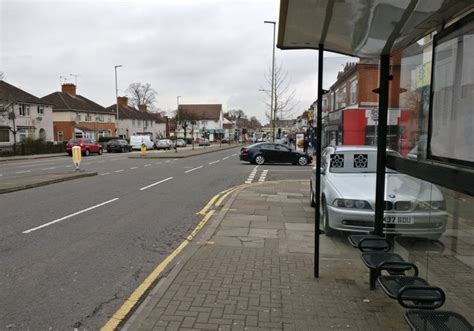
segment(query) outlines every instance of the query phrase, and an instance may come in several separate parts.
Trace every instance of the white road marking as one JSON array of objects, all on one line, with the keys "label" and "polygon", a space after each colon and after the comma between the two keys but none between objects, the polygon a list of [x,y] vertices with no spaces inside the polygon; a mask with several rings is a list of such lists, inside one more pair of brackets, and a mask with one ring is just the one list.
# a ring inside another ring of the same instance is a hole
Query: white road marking
[{"label": "white road marking", "polygon": [[157,162],[154,164],[158,165],[163,163],[162,162]]},{"label": "white road marking", "polygon": [[170,161],[171,160],[167,160],[166,163],[169,163]]},{"label": "white road marking", "polygon": [[221,160],[225,160],[229,158],[229,156],[225,157]]},{"label": "white road marking", "polygon": [[265,171],[262,171],[261,175],[258,181],[260,182],[264,182],[268,172],[268,170],[263,170]]},{"label": "white road marking", "polygon": [[84,165],[90,165],[91,163],[89,161],[88,163],[84,163]]},{"label": "white road marking", "polygon": [[133,170],[139,168],[137,167],[131,167],[130,170]]},{"label": "white road marking", "polygon": [[220,160],[216,160],[218,161],[215,161],[208,163],[210,165],[220,162]]},{"label": "white road marking", "polygon": [[179,160],[177,159],[173,159],[173,161]]},{"label": "white road marking", "polygon": [[73,167],[73,165],[68,165],[64,167],[70,168],[68,167]]},{"label": "white road marking", "polygon": [[239,154],[232,154],[232,156],[237,156]]},{"label": "white road marking", "polygon": [[58,168],[56,167],[49,167],[41,169],[42,170],[52,170]]},{"label": "white road marking", "polygon": [[25,170],[27,171],[22,171],[16,172],[16,174],[20,174],[29,173],[32,171],[30,170]]},{"label": "white road marking", "polygon": [[245,182],[245,184],[249,184],[252,183],[252,182],[255,177],[256,173],[257,173],[258,169],[259,166],[257,165],[252,171],[249,175],[249,176]]},{"label": "white road marking", "polygon": [[193,168],[186,171],[184,172],[187,173],[194,171],[198,169],[203,168],[203,166],[198,166],[200,167]]},{"label": "white road marking", "polygon": [[40,229],[48,226],[62,221],[70,218],[83,213],[89,211],[107,204],[115,201],[119,199],[120,198],[115,198],[96,205],[82,210],[69,215],[63,217],[44,224],[39,226],[22,232],[23,234],[27,234]]},{"label": "white road marking", "polygon": [[140,191],[142,191],[154,186],[170,180],[174,178],[172,177],[168,177],[170,178],[167,178],[158,182],[151,184],[142,188],[140,188]]},{"label": "white road marking", "polygon": [[105,173],[99,174],[102,175],[109,175],[111,173],[107,172]]},{"label": "white road marking", "polygon": [[113,171],[116,173],[122,172],[125,170],[121,169],[119,170]]}]

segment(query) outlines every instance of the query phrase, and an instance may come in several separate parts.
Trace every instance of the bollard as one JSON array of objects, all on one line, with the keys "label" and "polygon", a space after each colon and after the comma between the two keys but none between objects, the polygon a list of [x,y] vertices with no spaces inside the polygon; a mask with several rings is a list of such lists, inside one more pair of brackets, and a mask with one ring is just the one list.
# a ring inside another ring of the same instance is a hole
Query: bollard
[{"label": "bollard", "polygon": [[79,146],[73,146],[72,149],[72,154],[73,160],[76,170],[79,170],[79,168],[82,156],[81,147]]}]

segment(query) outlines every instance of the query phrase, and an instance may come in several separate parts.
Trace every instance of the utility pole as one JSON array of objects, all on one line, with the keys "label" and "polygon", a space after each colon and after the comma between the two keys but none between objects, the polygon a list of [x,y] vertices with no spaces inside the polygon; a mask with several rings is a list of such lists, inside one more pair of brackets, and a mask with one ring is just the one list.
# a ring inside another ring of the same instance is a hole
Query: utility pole
[{"label": "utility pole", "polygon": [[177,146],[178,132],[179,116],[179,100],[181,96],[177,96],[177,113],[176,120],[175,137],[176,135],[175,144],[175,151],[177,154]]}]

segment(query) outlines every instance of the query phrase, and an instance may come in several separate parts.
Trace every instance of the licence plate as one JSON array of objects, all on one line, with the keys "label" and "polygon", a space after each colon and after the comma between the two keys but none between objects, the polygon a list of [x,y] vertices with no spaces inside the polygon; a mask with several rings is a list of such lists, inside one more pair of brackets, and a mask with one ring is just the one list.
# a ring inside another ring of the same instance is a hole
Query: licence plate
[{"label": "licence plate", "polygon": [[414,224],[414,220],[412,216],[385,216],[383,220],[384,223],[387,224]]}]

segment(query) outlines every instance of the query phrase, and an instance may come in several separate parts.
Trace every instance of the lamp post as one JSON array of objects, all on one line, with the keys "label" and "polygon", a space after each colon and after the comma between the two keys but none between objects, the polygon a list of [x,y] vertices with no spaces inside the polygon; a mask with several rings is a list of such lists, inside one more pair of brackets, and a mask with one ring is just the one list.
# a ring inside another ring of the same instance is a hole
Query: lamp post
[{"label": "lamp post", "polygon": [[117,129],[117,133],[118,137],[120,137],[119,128],[119,118],[118,101],[118,94],[117,77],[117,68],[122,67],[122,65],[116,65],[114,66],[115,74],[115,81],[116,107],[116,115]]},{"label": "lamp post", "polygon": [[276,118],[275,112],[276,112],[274,108],[275,88],[275,77],[274,73],[275,69],[275,38],[276,22],[274,21],[264,21],[265,24],[272,24],[273,26],[273,35],[272,54],[273,52],[272,61],[272,72],[271,93],[271,113],[272,133],[272,137],[273,143],[275,140],[275,116]]}]

